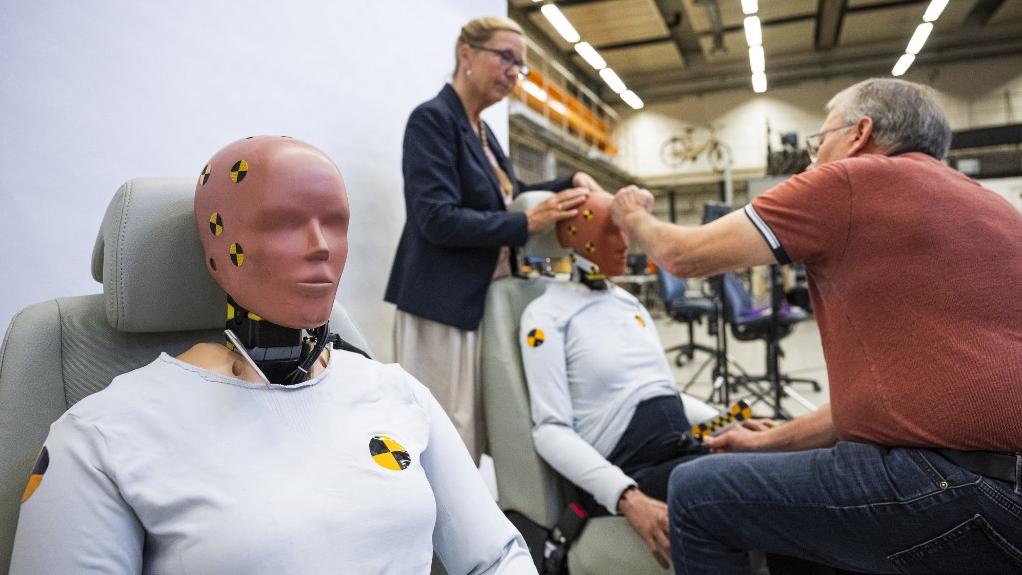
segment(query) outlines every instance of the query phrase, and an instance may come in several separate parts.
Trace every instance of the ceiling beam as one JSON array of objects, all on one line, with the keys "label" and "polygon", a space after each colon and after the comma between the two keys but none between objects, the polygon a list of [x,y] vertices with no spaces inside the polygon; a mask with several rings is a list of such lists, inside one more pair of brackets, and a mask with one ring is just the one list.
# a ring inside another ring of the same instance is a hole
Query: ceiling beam
[{"label": "ceiling beam", "polygon": [[814,46],[817,51],[829,51],[837,47],[847,7],[848,0],[818,0],[818,8],[815,20],[815,35]]},{"label": "ceiling beam", "polygon": [[[892,55],[904,51],[903,41],[892,41],[867,47],[839,48],[828,53],[813,53],[773,57],[768,75],[771,89],[781,86],[798,84],[805,81],[851,75],[856,76],[877,75],[883,77],[888,76],[895,59]],[[705,94],[725,90],[749,88],[748,62],[736,61],[703,69],[631,76],[629,84],[648,104],[659,101],[667,101],[685,96]],[[1018,26],[1001,26],[998,34],[980,38],[966,38],[936,46],[930,46],[918,56],[914,66],[931,66],[976,59],[1019,55],[1022,51],[1022,35],[1018,34]]]},{"label": "ceiling beam", "polygon": [[962,24],[962,28],[984,27],[1004,3],[1006,0],[978,0]]},{"label": "ceiling beam", "polygon": [[706,63],[706,59],[701,47],[698,34],[693,27],[682,3],[677,0],[655,0],[659,12],[670,33],[670,35],[687,67],[698,67]]}]

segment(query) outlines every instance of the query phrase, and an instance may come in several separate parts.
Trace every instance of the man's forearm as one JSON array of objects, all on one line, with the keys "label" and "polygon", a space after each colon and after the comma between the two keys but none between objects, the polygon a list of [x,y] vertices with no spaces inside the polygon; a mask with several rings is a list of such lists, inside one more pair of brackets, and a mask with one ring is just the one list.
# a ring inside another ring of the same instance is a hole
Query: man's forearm
[{"label": "man's forearm", "polygon": [[781,425],[757,434],[757,451],[797,451],[830,447],[834,445],[838,440],[833,424],[831,413],[830,404],[828,403],[811,413]]}]

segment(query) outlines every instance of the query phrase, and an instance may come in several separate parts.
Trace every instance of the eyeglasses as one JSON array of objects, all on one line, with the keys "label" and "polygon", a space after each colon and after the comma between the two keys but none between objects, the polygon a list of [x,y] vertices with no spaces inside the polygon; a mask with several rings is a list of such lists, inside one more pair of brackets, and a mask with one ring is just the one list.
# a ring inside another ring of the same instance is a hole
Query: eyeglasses
[{"label": "eyeglasses", "polygon": [[522,61],[516,58],[513,52],[507,49],[499,50],[475,44],[469,44],[469,46],[475,49],[489,52],[497,55],[500,59],[505,71],[509,70],[513,66],[517,68],[518,78],[524,78],[529,74],[530,68]]},{"label": "eyeglasses", "polygon": [[824,141],[823,136],[827,133],[848,128],[854,126],[858,122],[854,122],[841,126],[821,131],[821,132],[808,136],[805,139],[806,149],[811,161],[816,162],[818,152]]}]

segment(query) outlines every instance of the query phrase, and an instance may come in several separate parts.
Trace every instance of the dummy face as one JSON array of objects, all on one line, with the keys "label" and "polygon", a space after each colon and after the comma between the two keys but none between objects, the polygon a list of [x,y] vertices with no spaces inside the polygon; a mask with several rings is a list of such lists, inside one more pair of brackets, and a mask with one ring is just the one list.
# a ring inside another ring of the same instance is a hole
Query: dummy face
[{"label": "dummy face", "polygon": [[578,208],[579,213],[574,217],[557,223],[557,232],[559,243],[563,247],[572,249],[582,256],[599,266],[601,273],[607,276],[616,276],[625,274],[627,268],[628,238],[613,222],[610,216],[610,206],[614,197],[606,192],[591,192],[587,201]]},{"label": "dummy face", "polygon": [[462,75],[466,69],[473,72],[466,79],[486,100],[486,106],[495,103],[511,94],[518,80],[518,69],[513,62],[505,62],[502,55],[487,50],[497,50],[512,55],[515,61],[525,62],[525,40],[523,36],[515,32],[503,30],[497,30],[490,39],[482,45],[486,50],[475,49],[463,44],[461,49],[466,57],[461,63]]},{"label": "dummy face", "polygon": [[331,160],[319,150],[295,139],[275,136],[259,136],[234,142],[216,153],[199,177],[195,199],[195,215],[209,273],[239,305],[273,323],[292,328],[308,328],[321,326],[328,321],[348,251],[347,235],[349,208],[345,186],[338,170]]}]

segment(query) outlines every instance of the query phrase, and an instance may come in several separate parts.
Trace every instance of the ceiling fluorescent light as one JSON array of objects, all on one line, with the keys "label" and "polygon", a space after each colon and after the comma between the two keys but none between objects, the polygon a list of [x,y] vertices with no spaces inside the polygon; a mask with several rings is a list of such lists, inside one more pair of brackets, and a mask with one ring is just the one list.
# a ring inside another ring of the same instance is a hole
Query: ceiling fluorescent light
[{"label": "ceiling fluorescent light", "polygon": [[923,20],[926,22],[932,22],[937,20],[948,3],[948,0],[931,0],[931,1],[923,16]]},{"label": "ceiling fluorescent light", "polygon": [[580,40],[580,35],[555,4],[545,4],[541,9],[542,13],[550,23],[562,37],[566,41],[573,44]]},{"label": "ceiling fluorescent light", "polygon": [[749,48],[749,55],[751,71],[755,73],[765,71],[765,60],[764,51],[762,46],[754,46]]},{"label": "ceiling fluorescent light", "polygon": [[742,10],[745,15],[752,15],[758,13],[758,0],[741,0]]},{"label": "ceiling fluorescent light", "polygon": [[750,47],[762,45],[762,35],[760,23],[760,19],[756,16],[749,16],[744,19],[744,27],[747,43]]},{"label": "ceiling fluorescent light", "polygon": [[625,84],[613,70],[614,69],[608,67],[599,71],[601,77],[605,82],[614,92],[619,94],[627,90],[627,88]]},{"label": "ceiling fluorescent light", "polygon": [[919,53],[927,40],[933,28],[933,24],[929,23],[923,23],[918,25],[910,40],[906,49],[906,53],[914,55]]},{"label": "ceiling fluorescent light", "polygon": [[525,92],[541,101],[547,101],[547,92],[529,80],[525,80],[521,83]]},{"label": "ceiling fluorescent light", "polygon": [[897,77],[903,75],[914,62],[915,56],[907,53],[901,56],[892,70],[892,75]]},{"label": "ceiling fluorescent light", "polygon": [[761,72],[756,73],[752,74],[752,81],[753,89],[755,93],[764,93],[767,89],[767,79],[765,73]]},{"label": "ceiling fluorescent light", "polygon": [[591,66],[596,70],[600,70],[607,67],[606,61],[599,54],[588,42],[579,42],[574,47],[577,53]]},{"label": "ceiling fluorescent light", "polygon": [[622,100],[632,108],[638,110],[644,107],[643,101],[631,90],[628,90],[620,94]]}]

